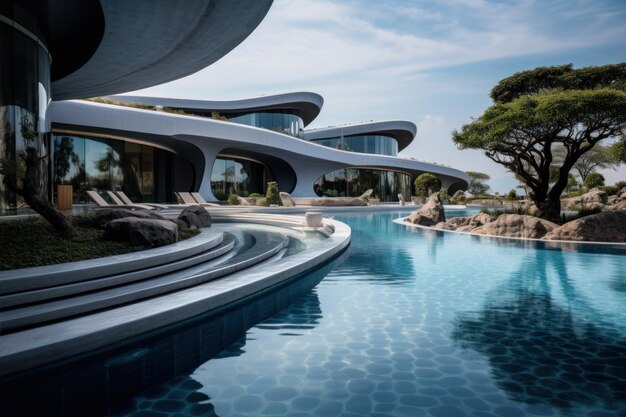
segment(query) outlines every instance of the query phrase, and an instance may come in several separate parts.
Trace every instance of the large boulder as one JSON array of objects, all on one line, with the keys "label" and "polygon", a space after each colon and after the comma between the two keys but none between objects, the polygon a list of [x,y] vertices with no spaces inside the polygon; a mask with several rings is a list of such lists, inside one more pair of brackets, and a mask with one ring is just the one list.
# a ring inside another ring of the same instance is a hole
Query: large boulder
[{"label": "large boulder", "polygon": [[564,240],[581,241],[604,242],[626,242],[626,210],[621,210],[617,211],[609,211],[586,216],[569,222],[553,230],[544,236],[545,240]]},{"label": "large boulder", "polygon": [[178,217],[178,219],[186,224],[188,228],[199,228],[210,227],[212,222],[211,217],[207,210],[201,206],[193,205],[185,208]]},{"label": "large boulder", "polygon": [[471,216],[463,217],[455,217],[443,223],[439,223],[434,226],[435,228],[448,230],[465,231],[465,232],[470,231],[478,227],[491,222],[497,218],[493,215],[488,213],[481,212]]},{"label": "large boulder", "polygon": [[616,197],[610,203],[611,205],[607,207],[608,209],[613,210],[626,210],[626,188],[623,188],[617,195],[612,197]]},{"label": "large boulder", "polygon": [[533,238],[537,239],[542,237],[559,226],[556,224],[543,219],[526,215],[510,214],[500,215],[495,221],[487,223],[472,230],[472,233],[497,236],[524,238]]},{"label": "large boulder", "polygon": [[443,204],[438,193],[434,193],[422,207],[409,215],[405,220],[414,224],[417,224],[425,226],[433,226],[441,222],[445,222],[445,216]]},{"label": "large boulder", "polygon": [[123,208],[99,208],[95,210],[95,221],[100,227],[104,227],[109,222],[113,220],[130,217],[137,218],[146,219],[165,220],[165,218],[159,214],[147,209],[138,209],[134,210]]},{"label": "large boulder", "polygon": [[176,223],[168,220],[150,219],[131,217],[126,217],[110,221],[105,225],[105,229],[109,237],[115,240],[125,241],[129,241],[131,245],[140,246],[156,247],[178,242],[178,228]]},{"label": "large boulder", "polygon": [[571,210],[590,209],[603,209],[605,204],[607,204],[607,194],[605,191],[595,188],[580,196],[563,199],[562,202],[562,208]]},{"label": "large boulder", "polygon": [[310,199],[311,206],[366,206],[367,202],[361,199],[354,197],[322,197]]}]

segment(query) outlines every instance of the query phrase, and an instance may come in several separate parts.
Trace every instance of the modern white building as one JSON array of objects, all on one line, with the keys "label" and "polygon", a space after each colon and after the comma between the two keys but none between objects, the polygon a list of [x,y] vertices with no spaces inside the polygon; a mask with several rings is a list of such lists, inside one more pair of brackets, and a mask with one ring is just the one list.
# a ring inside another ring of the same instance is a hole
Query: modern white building
[{"label": "modern white building", "polygon": [[[435,173],[449,193],[467,187],[468,177],[463,171],[398,156],[415,139],[416,125],[403,121],[387,121],[305,130],[322,109],[323,98],[316,93],[299,92],[232,101],[213,101],[110,95],[148,87],[186,76],[218,60],[246,38],[264,18],[272,1],[188,1],[184,8],[167,1],[68,1],[53,4],[43,0],[18,0],[1,5],[0,14],[2,85],[0,92],[0,159],[20,162],[19,153],[31,145],[43,156],[41,186],[49,197],[56,200],[56,184],[73,184],[73,203],[87,202],[85,190],[122,190],[136,202],[175,202],[174,191],[198,191],[208,200],[224,200],[231,194],[264,193],[268,181],[276,181],[280,189],[296,197],[335,196],[356,196],[371,188],[381,201],[397,201],[399,193],[409,199],[415,176],[425,172]],[[15,214],[23,201],[0,181],[0,213]],[[100,96],[106,99],[87,101],[82,98]]]}]

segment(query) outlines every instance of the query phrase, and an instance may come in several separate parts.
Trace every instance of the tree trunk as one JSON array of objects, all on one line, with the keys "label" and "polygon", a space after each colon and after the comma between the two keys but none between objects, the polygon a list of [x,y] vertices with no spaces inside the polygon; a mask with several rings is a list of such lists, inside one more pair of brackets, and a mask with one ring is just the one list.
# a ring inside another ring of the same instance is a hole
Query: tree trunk
[{"label": "tree trunk", "polygon": [[68,218],[55,208],[48,200],[37,193],[30,193],[25,190],[22,190],[22,196],[28,205],[45,219],[58,231],[65,237],[71,237],[74,230],[72,225]]},{"label": "tree trunk", "polygon": [[547,220],[557,223],[561,223],[561,205],[560,196],[555,197],[550,194],[543,200],[534,202],[539,210],[539,216]]},{"label": "tree trunk", "polygon": [[25,162],[26,168],[23,180],[23,185],[21,189],[17,186],[15,175],[11,174],[4,177],[4,182],[6,186],[19,195],[23,197],[26,203],[46,220],[58,231],[65,237],[71,237],[74,231],[73,225],[66,216],[55,208],[46,197],[43,196],[39,188],[40,162],[41,159],[34,148],[28,147],[22,157]]}]

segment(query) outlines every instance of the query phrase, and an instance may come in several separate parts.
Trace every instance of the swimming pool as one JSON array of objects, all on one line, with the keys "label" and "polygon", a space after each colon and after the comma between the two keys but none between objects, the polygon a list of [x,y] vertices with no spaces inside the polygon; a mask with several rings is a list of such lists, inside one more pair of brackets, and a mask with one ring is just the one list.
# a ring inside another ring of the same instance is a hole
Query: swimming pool
[{"label": "swimming pool", "polygon": [[[94,388],[85,383],[85,403],[97,414],[142,417],[177,416],[438,416],[625,416],[626,410],[626,262],[625,251],[569,245],[565,250],[547,249],[532,243],[415,229],[391,221],[409,212],[404,210],[334,216],[352,227],[352,245],[342,264],[305,275],[295,284],[244,307],[223,313],[221,321],[198,321],[191,328],[212,344],[216,335],[228,333],[234,342],[223,349],[218,345],[211,360],[200,360],[196,351],[185,347],[189,331],[154,337],[152,344],[106,360],[107,378],[119,375],[118,390],[149,373],[171,372],[179,375],[117,405],[93,399]],[[261,314],[271,304],[288,306],[257,324],[250,318]],[[308,289],[319,281],[318,286],[289,304],[296,284]],[[133,369],[139,357],[153,355],[150,366]],[[194,362],[193,371],[180,374],[175,369]],[[172,348],[176,351],[175,364],[159,357],[165,358]],[[468,212],[456,211],[446,215],[464,215]]]},{"label": "swimming pool", "polygon": [[359,415],[398,416],[618,416],[626,412],[626,258],[619,251],[606,253],[538,249],[531,244],[413,229],[391,222],[403,213],[399,211],[374,214],[339,215],[335,218],[352,226],[350,257],[328,274],[313,291],[295,301],[287,308],[249,329],[244,337],[193,371],[135,397],[121,415],[143,416],[178,415],[248,416],[252,415],[319,416]]}]

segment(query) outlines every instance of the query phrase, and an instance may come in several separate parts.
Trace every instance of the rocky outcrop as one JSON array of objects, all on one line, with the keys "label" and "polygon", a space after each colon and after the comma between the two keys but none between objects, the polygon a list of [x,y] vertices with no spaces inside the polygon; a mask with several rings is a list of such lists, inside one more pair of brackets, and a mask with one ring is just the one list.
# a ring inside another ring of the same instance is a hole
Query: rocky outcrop
[{"label": "rocky outcrop", "polygon": [[152,219],[132,217],[126,217],[110,221],[105,225],[105,229],[109,237],[115,240],[125,241],[129,241],[131,245],[140,246],[156,247],[170,244],[178,241],[178,228],[175,222],[167,220]]},{"label": "rocky outcrop", "polygon": [[433,226],[441,222],[445,222],[445,216],[443,204],[438,193],[433,193],[423,207],[414,212],[404,220],[412,223],[425,226]]},{"label": "rocky outcrop", "polygon": [[561,240],[582,241],[605,242],[626,242],[626,210],[621,210],[617,211],[610,211],[594,214],[571,221],[551,231],[542,238],[547,240]]},{"label": "rocky outcrop", "polygon": [[353,197],[322,197],[311,199],[311,206],[366,206],[367,202],[359,198]]},{"label": "rocky outcrop", "polygon": [[178,217],[178,220],[180,220],[186,224],[188,228],[199,228],[210,227],[212,222],[211,217],[207,210],[201,206],[197,206],[193,205],[185,208]]},{"label": "rocky outcrop", "polygon": [[584,208],[589,210],[596,209],[603,209],[605,204],[607,204],[607,193],[599,189],[595,188],[580,196],[563,199],[561,201],[562,209],[569,210],[579,210]]},{"label": "rocky outcrop", "polygon": [[611,210],[626,210],[626,188],[624,188],[615,196],[611,196],[614,197],[611,202],[607,200],[607,204],[611,204],[605,208]]},{"label": "rocky outcrop", "polygon": [[150,210],[144,209],[140,209],[134,210],[122,208],[100,208],[95,210],[95,221],[100,227],[104,227],[109,222],[113,220],[130,217],[144,219],[167,220],[163,216]]},{"label": "rocky outcrop", "polygon": [[509,214],[499,216],[495,221],[487,223],[471,230],[472,233],[497,236],[524,238],[532,238],[536,239],[541,238],[545,235],[558,227],[556,224],[543,219],[526,215]]},{"label": "rocky outcrop", "polygon": [[456,217],[451,219],[446,222],[442,222],[435,225],[434,227],[440,229],[451,230],[466,231],[470,231],[478,227],[491,222],[497,218],[495,216],[490,214],[481,212],[476,214],[472,216],[464,217]]}]

